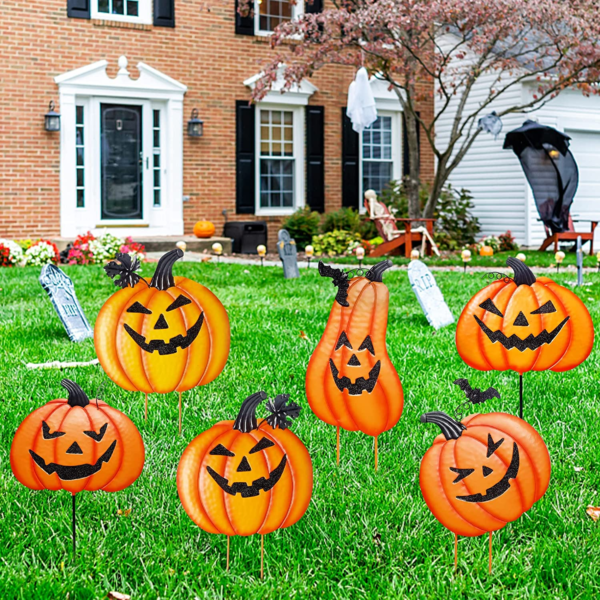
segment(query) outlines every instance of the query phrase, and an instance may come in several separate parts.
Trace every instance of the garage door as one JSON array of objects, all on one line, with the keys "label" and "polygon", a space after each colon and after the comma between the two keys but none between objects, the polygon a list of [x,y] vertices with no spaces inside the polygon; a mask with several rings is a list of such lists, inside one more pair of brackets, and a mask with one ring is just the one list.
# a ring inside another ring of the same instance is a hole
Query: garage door
[{"label": "garage door", "polygon": [[[584,221],[595,220],[600,221],[600,132],[587,132],[576,130],[565,130],[566,134],[572,138],[570,148],[578,165],[579,173],[579,186],[571,210],[571,214],[574,220],[580,219]],[[575,223],[576,230],[589,231],[590,224],[585,222]],[[600,227],[597,228],[594,242],[596,250],[600,250]]]}]

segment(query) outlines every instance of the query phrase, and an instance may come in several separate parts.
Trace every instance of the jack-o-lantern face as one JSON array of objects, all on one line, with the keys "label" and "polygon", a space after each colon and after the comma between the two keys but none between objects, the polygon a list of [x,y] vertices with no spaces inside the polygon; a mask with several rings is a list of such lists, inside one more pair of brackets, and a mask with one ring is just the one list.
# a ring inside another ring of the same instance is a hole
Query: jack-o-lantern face
[{"label": "jack-o-lantern face", "polygon": [[531,370],[542,370],[565,371],[573,368],[585,360],[591,351],[594,335],[591,318],[585,306],[575,294],[545,277],[536,278],[530,269],[517,259],[509,258],[506,263],[515,271],[514,279],[505,278],[491,284],[476,294],[465,307],[457,325],[456,342],[459,354],[469,366],[482,370],[515,370],[521,374]]},{"label": "jack-o-lantern face", "polygon": [[[342,331],[335,348],[333,357],[329,359],[330,370],[337,387],[342,392],[346,389],[350,395],[361,395],[363,391],[371,393],[377,383],[381,367],[381,360],[378,360],[370,369],[366,375],[360,375],[362,370],[364,373],[365,367],[358,356],[361,356],[365,364],[369,366],[369,356],[363,353],[369,352],[372,357],[376,355],[370,335],[367,335],[355,351],[344,330]],[[338,368],[335,363],[334,358],[337,358],[336,353],[342,361],[344,353],[343,348],[346,348],[351,354],[350,358]],[[340,375],[340,369],[349,374],[347,375]]]},{"label": "jack-o-lantern face", "polygon": [[254,412],[266,397],[264,391],[250,396],[244,401],[235,422],[229,421],[220,422],[193,440],[184,452],[178,468],[177,485],[180,498],[187,513],[200,527],[209,532],[236,535],[264,534],[293,524],[303,515],[309,503],[312,492],[312,465],[308,452],[302,443],[287,427],[299,413],[299,407],[292,403],[288,404],[288,396],[282,394],[266,404],[272,415],[259,423]]},{"label": "jack-o-lantern face", "polygon": [[420,471],[420,485],[425,500],[432,513],[443,525],[458,535],[475,536],[503,528],[507,522],[514,521],[544,495],[550,479],[550,458],[543,440],[531,426],[517,417],[503,413],[495,413],[472,415],[458,422],[440,411],[422,415],[421,421],[438,425],[442,432],[422,459]]},{"label": "jack-o-lantern face", "polygon": [[143,279],[133,272],[139,264],[133,264],[130,256],[121,254],[104,268],[111,277],[121,276],[114,282],[124,288],[108,299],[99,313],[94,332],[95,347],[101,365],[112,380],[124,389],[163,393],[174,391],[181,392],[211,382],[222,371],[229,353],[230,333],[228,316],[221,302],[204,286],[183,277],[173,277],[172,266],[184,254],[178,248],[164,255],[159,262],[152,280]]},{"label": "jack-o-lantern face", "polygon": [[74,493],[84,490],[96,490],[117,491],[131,484],[140,475],[144,461],[144,446],[138,431],[126,416],[99,400],[90,401],[80,387],[72,381],[63,380],[62,384],[69,392],[69,400],[53,400],[29,415],[16,432],[11,449],[11,465],[16,478],[31,489],[66,489]]},{"label": "jack-o-lantern face", "polygon": [[306,390],[309,403],[314,413],[323,421],[352,431],[360,430],[369,435],[376,436],[394,426],[400,418],[403,407],[403,392],[399,377],[387,354],[386,339],[389,293],[382,281],[382,273],[392,265],[391,261],[382,261],[368,271],[366,276],[349,279],[347,273],[319,263],[319,270],[322,276],[331,277],[338,290],[324,333],[309,362],[306,377]]}]

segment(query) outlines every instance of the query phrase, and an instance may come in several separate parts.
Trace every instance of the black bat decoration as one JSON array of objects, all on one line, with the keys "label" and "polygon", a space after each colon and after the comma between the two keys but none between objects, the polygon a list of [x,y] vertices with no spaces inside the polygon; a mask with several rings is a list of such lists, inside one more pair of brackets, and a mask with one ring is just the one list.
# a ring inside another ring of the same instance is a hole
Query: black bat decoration
[{"label": "black bat decoration", "polygon": [[337,269],[325,264],[321,261],[319,261],[318,266],[319,274],[324,277],[329,277],[333,279],[333,283],[338,289],[335,299],[341,306],[348,307],[349,305],[347,299],[349,286],[350,284],[348,274],[340,269]]},{"label": "black bat decoration", "polygon": [[487,388],[483,393],[479,388],[472,389],[467,379],[458,379],[452,382],[460,387],[460,388],[465,394],[469,402],[473,404],[478,404],[483,402],[492,398],[496,398],[500,399],[501,397],[498,391],[492,387]]},{"label": "black bat decoration", "polygon": [[292,424],[292,420],[298,417],[301,409],[298,405],[292,402],[288,404],[289,398],[289,394],[282,394],[276,396],[273,400],[269,400],[266,405],[267,410],[272,413],[266,420],[269,425],[274,429],[278,427],[284,430]]},{"label": "black bat decoration", "polygon": [[128,254],[117,253],[114,261],[110,261],[104,268],[108,276],[113,279],[118,275],[119,277],[114,281],[115,285],[123,288],[128,287],[135,287],[141,278],[135,271],[139,269],[140,263],[138,259],[132,260],[132,257]]}]

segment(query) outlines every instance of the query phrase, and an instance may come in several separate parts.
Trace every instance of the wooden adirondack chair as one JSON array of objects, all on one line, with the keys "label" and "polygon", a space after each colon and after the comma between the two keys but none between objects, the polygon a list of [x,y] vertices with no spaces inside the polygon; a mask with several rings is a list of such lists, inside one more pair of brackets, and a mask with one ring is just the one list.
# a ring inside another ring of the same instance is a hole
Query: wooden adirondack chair
[{"label": "wooden adirondack chair", "polygon": [[579,222],[579,220],[574,221],[570,214],[568,223],[569,227],[568,231],[553,234],[549,228],[545,225],[546,238],[540,247],[539,251],[545,251],[553,242],[555,253],[558,249],[559,241],[571,241],[576,242],[578,236],[582,238],[582,244],[588,241],[590,242],[590,249],[589,254],[593,256],[593,249],[594,231],[599,221],[589,221],[591,224],[591,232],[581,232],[575,231],[574,222]]},{"label": "wooden adirondack chair", "polygon": [[[439,255],[439,251],[433,242],[433,226],[436,219],[399,219],[394,217],[386,205],[378,201],[376,193],[372,190],[367,190],[365,194],[364,203],[370,219],[374,221],[379,234],[385,241],[370,252],[370,256],[377,257],[389,254],[400,254],[400,247],[404,246],[404,256],[410,259],[413,243],[420,243],[429,257],[434,252]],[[413,229],[413,223],[417,222],[426,224]],[[398,229],[396,222],[400,222],[405,226],[403,230]]]}]

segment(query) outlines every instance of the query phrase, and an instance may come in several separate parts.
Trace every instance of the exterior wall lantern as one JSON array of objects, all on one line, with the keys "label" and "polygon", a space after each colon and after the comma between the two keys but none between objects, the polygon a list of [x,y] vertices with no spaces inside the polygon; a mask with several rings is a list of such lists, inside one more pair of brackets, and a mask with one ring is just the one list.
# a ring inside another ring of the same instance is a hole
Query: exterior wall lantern
[{"label": "exterior wall lantern", "polygon": [[198,118],[198,111],[195,107],[191,112],[191,117],[187,124],[187,132],[189,137],[197,138],[203,136],[203,121]]},{"label": "exterior wall lantern", "polygon": [[45,130],[51,132],[60,131],[60,114],[54,111],[55,106],[54,102],[50,100],[49,107],[49,111],[44,115],[45,121]]}]

